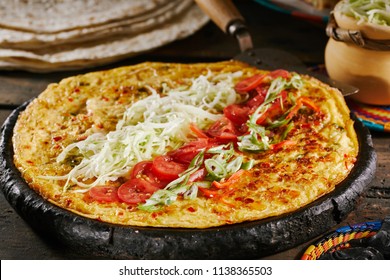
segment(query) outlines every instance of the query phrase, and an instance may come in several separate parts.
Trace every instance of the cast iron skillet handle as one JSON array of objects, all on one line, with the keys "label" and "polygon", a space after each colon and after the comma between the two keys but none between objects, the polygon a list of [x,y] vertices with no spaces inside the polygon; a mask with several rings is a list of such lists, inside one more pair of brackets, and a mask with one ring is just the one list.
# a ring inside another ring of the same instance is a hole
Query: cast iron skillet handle
[{"label": "cast iron skillet handle", "polygon": [[244,19],[235,6],[231,0],[194,0],[198,5],[214,22],[222,31],[237,38],[240,46],[241,51],[245,51],[253,48],[252,40],[247,27],[245,24]]}]

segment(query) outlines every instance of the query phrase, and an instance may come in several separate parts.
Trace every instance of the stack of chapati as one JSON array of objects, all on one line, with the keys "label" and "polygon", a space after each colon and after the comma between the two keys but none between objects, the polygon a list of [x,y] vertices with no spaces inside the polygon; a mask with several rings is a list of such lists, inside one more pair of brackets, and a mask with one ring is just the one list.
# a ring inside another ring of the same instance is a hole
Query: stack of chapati
[{"label": "stack of chapati", "polygon": [[0,69],[21,69],[38,72],[73,69],[95,66],[114,61],[153,49],[178,39],[183,38],[195,32],[209,20],[192,0],[25,0],[1,0],[0,5]]}]

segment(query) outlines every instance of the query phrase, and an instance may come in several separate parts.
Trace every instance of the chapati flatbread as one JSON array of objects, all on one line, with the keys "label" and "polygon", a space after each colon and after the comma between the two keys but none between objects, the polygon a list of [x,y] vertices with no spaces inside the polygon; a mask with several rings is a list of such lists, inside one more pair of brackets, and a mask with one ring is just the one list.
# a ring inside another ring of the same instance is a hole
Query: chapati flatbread
[{"label": "chapati flatbread", "polygon": [[89,0],[85,1],[73,0],[2,0],[0,3],[0,26],[18,30],[22,30],[39,33],[54,33],[72,29],[98,25],[113,21],[134,17],[158,8],[163,5],[168,3],[170,0],[109,0]]},{"label": "chapati flatbread", "polygon": [[46,48],[49,46],[74,43],[80,43],[100,39],[105,37],[109,37],[121,35],[131,35],[142,32],[160,25],[178,15],[179,15],[191,6],[193,0],[174,0],[149,13],[145,13],[135,17],[111,22],[105,24],[73,29],[55,33],[38,33],[21,30],[10,29],[6,28],[0,28],[0,48],[6,48],[27,50],[31,49]]},{"label": "chapati flatbread", "polygon": [[208,22],[209,18],[194,4],[181,15],[162,25],[157,29],[153,29],[143,33],[128,37],[107,38],[106,40],[102,40],[81,44],[76,44],[56,46],[52,48],[42,49],[35,52],[23,50],[5,49],[0,49],[0,67],[4,69],[21,69],[31,71],[42,72],[75,69],[95,66],[100,65],[138,54],[158,47],[171,42],[175,40],[183,38],[192,34]]}]

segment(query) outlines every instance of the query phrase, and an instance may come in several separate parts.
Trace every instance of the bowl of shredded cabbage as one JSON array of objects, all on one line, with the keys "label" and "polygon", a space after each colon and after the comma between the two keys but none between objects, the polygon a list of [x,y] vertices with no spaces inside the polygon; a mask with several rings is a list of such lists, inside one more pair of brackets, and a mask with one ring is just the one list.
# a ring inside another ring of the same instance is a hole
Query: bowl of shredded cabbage
[{"label": "bowl of shredded cabbage", "polygon": [[329,76],[333,79],[342,81],[355,86],[359,88],[359,92],[350,97],[360,102],[375,105],[390,105],[390,0],[342,0],[337,4],[332,12],[330,20],[327,29],[327,33],[330,38],[325,50],[325,63]]}]

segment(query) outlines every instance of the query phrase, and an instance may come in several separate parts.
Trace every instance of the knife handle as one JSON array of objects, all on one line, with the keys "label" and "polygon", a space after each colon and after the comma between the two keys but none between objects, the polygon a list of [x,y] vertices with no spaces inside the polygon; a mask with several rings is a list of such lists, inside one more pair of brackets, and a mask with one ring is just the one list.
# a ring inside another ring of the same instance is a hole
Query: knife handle
[{"label": "knife handle", "polygon": [[247,27],[242,16],[237,9],[231,0],[194,0],[198,5],[214,22],[222,31],[236,38],[238,41],[241,51],[245,51],[253,49],[253,43]]},{"label": "knife handle", "polygon": [[223,32],[233,35],[229,29],[229,27],[232,23],[237,21],[244,22],[244,19],[231,0],[194,0],[198,5],[214,22]]}]

